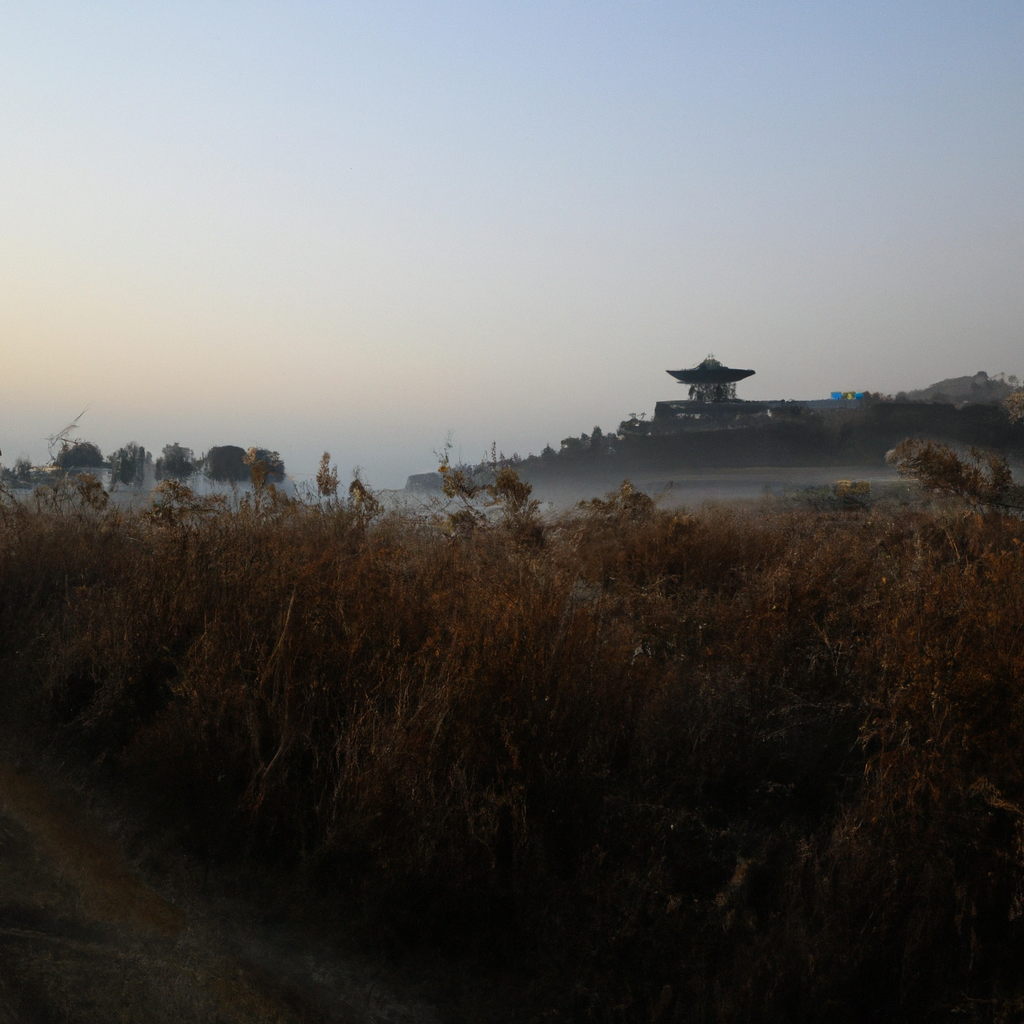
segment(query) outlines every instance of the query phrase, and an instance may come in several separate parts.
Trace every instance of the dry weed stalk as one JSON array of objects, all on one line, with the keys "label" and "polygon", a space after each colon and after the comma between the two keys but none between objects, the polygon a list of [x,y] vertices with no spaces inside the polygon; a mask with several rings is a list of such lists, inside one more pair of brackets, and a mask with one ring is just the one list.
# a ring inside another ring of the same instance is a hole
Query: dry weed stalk
[{"label": "dry weed stalk", "polygon": [[[229,506],[167,480],[144,515],[91,507],[86,497],[0,505],[0,621],[4,699],[138,788],[158,816],[207,857],[256,856],[307,864],[414,935],[464,933],[499,950],[506,935],[540,952],[533,962],[563,1019],[819,1020],[823,1005],[920,1021],[980,998],[1006,1008],[1018,997],[1015,967],[1024,951],[1020,894],[1024,889],[1024,777],[1019,754],[1024,722],[1024,524],[1012,517],[951,516],[915,508],[709,510],[683,516],[663,511],[629,485],[554,522],[541,521],[527,485],[505,466],[490,484],[499,516],[478,515],[456,544],[444,530],[386,512],[358,477],[342,502],[325,453],[315,501],[294,502],[267,486]],[[966,479],[976,494],[995,496],[1003,480],[994,469]],[[456,497],[477,486],[449,474]]]}]

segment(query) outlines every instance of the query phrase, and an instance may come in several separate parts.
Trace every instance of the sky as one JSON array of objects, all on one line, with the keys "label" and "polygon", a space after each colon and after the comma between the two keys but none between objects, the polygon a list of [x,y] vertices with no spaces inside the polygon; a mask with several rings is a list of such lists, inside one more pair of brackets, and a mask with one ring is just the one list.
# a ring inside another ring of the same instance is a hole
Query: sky
[{"label": "sky", "polygon": [[491,444],[523,455],[686,394],[664,371],[694,365],[708,354],[757,374],[737,386],[740,398],[825,398],[832,390],[900,391],[980,370],[1024,375],[1024,4],[1019,0],[758,2],[279,2],[0,2],[0,462],[46,459],[46,438],[86,409],[78,433],[108,452],[132,439],[155,451],[175,440],[199,453],[218,443],[276,448],[300,480],[328,449],[343,475],[357,465],[376,487],[402,486],[408,474],[432,469],[448,435],[455,455],[475,462]]}]

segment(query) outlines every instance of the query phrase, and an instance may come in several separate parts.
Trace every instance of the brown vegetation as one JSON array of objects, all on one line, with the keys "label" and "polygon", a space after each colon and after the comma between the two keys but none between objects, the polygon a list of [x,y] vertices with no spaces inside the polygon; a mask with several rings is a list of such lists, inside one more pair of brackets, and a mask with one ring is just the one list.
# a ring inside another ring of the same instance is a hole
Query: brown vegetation
[{"label": "brown vegetation", "polygon": [[148,516],[102,506],[87,489],[33,505],[6,501],[0,521],[0,664],[5,707],[103,765],[203,856],[293,863],[362,902],[411,942],[454,936],[512,962],[536,980],[527,1000],[547,1020],[856,1020],[1015,1019],[1023,1007],[1024,695],[1024,525],[1014,517],[908,507],[710,509],[691,515],[664,513],[631,487],[546,523],[512,472],[491,484],[499,517],[462,516],[466,529],[386,513],[358,481],[343,500],[325,458],[318,500],[298,504],[266,485],[230,506],[168,481]]},{"label": "brown vegetation", "polygon": [[906,439],[888,453],[887,459],[902,475],[916,480],[925,488],[941,494],[950,495],[980,509],[998,509],[1018,512],[1024,510],[1024,487],[1015,484],[1009,463],[1004,456],[972,447],[965,457],[946,445],[916,439]]}]

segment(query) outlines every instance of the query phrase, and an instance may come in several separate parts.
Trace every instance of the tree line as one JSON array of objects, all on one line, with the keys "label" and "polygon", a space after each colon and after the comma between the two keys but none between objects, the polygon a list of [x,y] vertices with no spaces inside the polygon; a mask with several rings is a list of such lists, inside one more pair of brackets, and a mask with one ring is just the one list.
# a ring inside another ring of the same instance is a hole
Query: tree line
[{"label": "tree line", "polygon": [[281,483],[285,478],[285,466],[279,452],[255,445],[247,449],[234,445],[215,446],[197,457],[193,449],[176,442],[164,445],[159,456],[133,440],[105,456],[95,442],[82,439],[72,441],[65,439],[47,467],[33,467],[29,459],[22,457],[16,459],[12,468],[0,467],[0,479],[9,485],[26,486],[38,482],[43,475],[109,469],[111,486],[143,487],[148,479],[157,481],[169,479],[185,481],[201,475],[216,483],[249,483],[252,478],[253,467],[260,463],[267,482]]}]

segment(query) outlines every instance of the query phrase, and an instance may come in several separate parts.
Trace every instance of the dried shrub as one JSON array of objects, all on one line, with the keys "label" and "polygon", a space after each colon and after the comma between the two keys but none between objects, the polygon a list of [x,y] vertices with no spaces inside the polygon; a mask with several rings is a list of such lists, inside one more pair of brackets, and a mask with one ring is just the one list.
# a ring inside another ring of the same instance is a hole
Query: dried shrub
[{"label": "dried shrub", "polygon": [[[201,498],[168,480],[146,514],[94,507],[69,491],[62,501],[0,503],[0,678],[8,722],[39,729],[101,761],[182,840],[207,857],[254,857],[305,868],[367,906],[410,941],[448,936],[513,959],[535,979],[530,1000],[550,1020],[934,1020],[956,1013],[1010,1020],[1024,994],[1017,967],[1024,952],[1024,773],[1019,754],[1024,722],[1024,524],[1014,518],[915,509],[710,508],[689,515],[662,511],[631,486],[554,521],[535,520],[530,493],[510,476],[492,485],[511,519],[480,517],[458,541],[431,522],[389,514],[360,480],[338,501],[327,456],[320,500],[300,504],[267,485],[233,504]],[[521,543],[516,514],[541,532],[543,545]]]},{"label": "dried shrub", "polygon": [[1010,423],[1016,423],[1021,422],[1024,418],[1024,389],[1012,392],[1004,401],[1004,405],[1009,415]]},{"label": "dried shrub", "polygon": [[917,480],[923,487],[954,496],[975,506],[1019,511],[1024,510],[1024,490],[1014,484],[1012,472],[1004,456],[971,448],[966,459],[948,446],[929,441],[908,439],[902,442],[888,454],[887,459],[903,476]]}]

